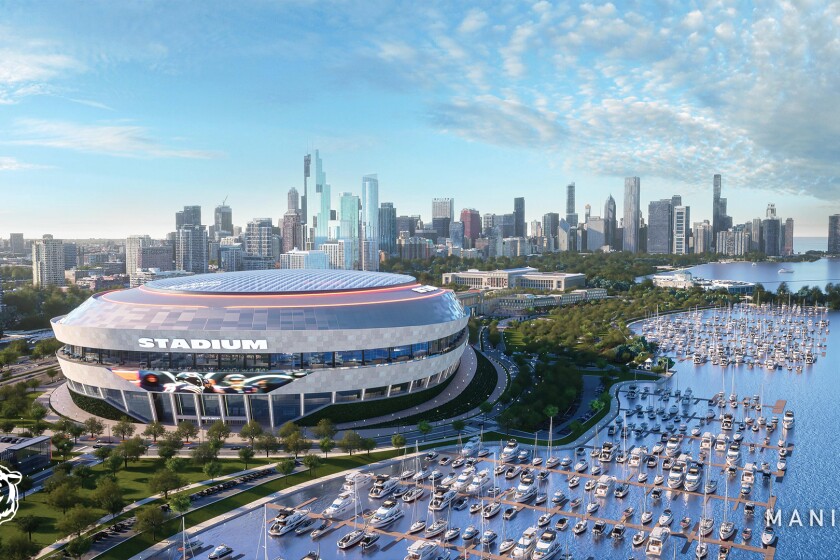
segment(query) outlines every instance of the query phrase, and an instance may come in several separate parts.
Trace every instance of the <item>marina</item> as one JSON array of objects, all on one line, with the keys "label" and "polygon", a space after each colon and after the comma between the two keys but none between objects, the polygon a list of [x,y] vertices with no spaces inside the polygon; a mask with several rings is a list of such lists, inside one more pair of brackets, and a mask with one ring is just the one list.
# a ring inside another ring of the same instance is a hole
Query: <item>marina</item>
[{"label": "marina", "polygon": [[[526,441],[471,442],[464,449],[449,448],[433,458],[422,453],[377,467],[372,475],[356,475],[354,504],[314,538],[311,533],[294,531],[275,538],[267,533],[278,508],[306,509],[315,529],[321,526],[323,514],[336,500],[346,509],[347,488],[343,477],[296,492],[284,493],[265,513],[262,507],[191,536],[209,545],[225,543],[234,549],[232,557],[295,560],[303,558],[411,558],[566,558],[809,558],[808,550],[800,546],[809,539],[831,539],[830,534],[782,525],[766,530],[764,513],[788,509],[804,498],[803,490],[828,503],[837,492],[835,486],[813,486],[820,463],[813,463],[813,452],[831,454],[801,427],[813,422],[812,409],[802,405],[806,382],[814,382],[827,363],[818,331],[820,320],[828,340],[830,314],[816,311],[812,320],[802,316],[805,331],[814,322],[814,350],[820,357],[798,374],[733,364],[723,368],[708,361],[696,365],[684,355],[678,358],[675,374],[659,382],[624,383],[618,391],[619,413],[582,446],[552,450]],[[732,341],[749,310],[734,308],[673,316],[656,328],[671,328],[678,319],[686,325],[711,322],[727,338],[725,325],[732,324]],[[788,321],[784,311],[765,309],[764,316]],[[401,512],[383,525],[374,519],[395,509]],[[376,484],[387,489],[382,497],[369,497]],[[337,543],[349,535],[352,544],[341,550]],[[394,488],[403,488],[402,498],[393,498]]]}]

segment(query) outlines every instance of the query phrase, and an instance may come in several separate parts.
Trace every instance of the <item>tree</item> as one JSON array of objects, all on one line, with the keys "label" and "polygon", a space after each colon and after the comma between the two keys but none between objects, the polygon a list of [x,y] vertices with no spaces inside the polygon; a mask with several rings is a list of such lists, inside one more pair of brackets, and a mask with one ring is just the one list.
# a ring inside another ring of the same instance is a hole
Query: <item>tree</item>
[{"label": "tree", "polygon": [[329,437],[323,437],[319,442],[319,447],[324,454],[326,458],[328,454],[335,447],[335,443],[333,439]]},{"label": "tree", "polygon": [[78,494],[76,490],[69,482],[65,482],[54,487],[49,493],[46,500],[48,504],[62,510],[62,514],[66,514],[67,509],[68,509],[79,502]]},{"label": "tree", "polygon": [[26,387],[32,390],[33,392],[40,387],[40,380],[37,378],[33,378],[26,381]]},{"label": "tree", "polygon": [[84,421],[84,427],[86,432],[90,434],[91,439],[94,439],[100,436],[105,431],[105,427],[103,422],[99,419],[95,417],[91,416]]},{"label": "tree", "polygon": [[82,537],[77,537],[69,542],[64,549],[72,558],[80,558],[86,554],[90,549],[92,545],[92,541],[90,538]]},{"label": "tree", "polygon": [[246,470],[248,469],[248,464],[253,458],[255,454],[254,448],[247,446],[241,448],[238,452],[239,459],[243,462]]},{"label": "tree", "polygon": [[31,515],[25,515],[23,516],[18,516],[14,518],[14,523],[25,533],[27,533],[30,541],[32,540],[32,533],[38,530],[41,525],[41,518]]},{"label": "tree", "polygon": [[209,442],[205,442],[195,447],[192,451],[192,458],[195,464],[202,466],[209,462],[217,459],[218,455],[218,450]]},{"label": "tree", "polygon": [[279,443],[277,437],[270,433],[264,433],[257,438],[255,442],[254,449],[258,451],[265,451],[266,457],[269,457],[270,453],[276,452],[279,448]]},{"label": "tree", "polygon": [[153,439],[153,443],[157,443],[157,438],[165,434],[166,430],[163,424],[157,421],[154,421],[146,426],[145,430],[143,431],[143,435],[147,437],[151,437]]},{"label": "tree", "polygon": [[120,453],[113,452],[104,460],[104,465],[107,470],[111,472],[112,477],[116,477],[116,475],[120,468],[123,466],[124,458]]},{"label": "tree", "polygon": [[173,458],[184,445],[181,435],[177,432],[174,431],[165,433],[158,444],[158,455],[165,461]]},{"label": "tree", "polygon": [[136,518],[137,529],[142,532],[150,531],[152,535],[152,540],[156,541],[156,531],[161,528],[165,522],[165,517],[163,511],[157,506],[153,505],[148,507],[140,509],[137,513]]},{"label": "tree", "polygon": [[303,464],[309,469],[311,477],[314,476],[314,472],[320,465],[320,460],[318,456],[314,454],[306,454],[303,458]]},{"label": "tree", "polygon": [[488,401],[483,401],[479,406],[479,410],[484,414],[486,415],[488,413],[493,409],[493,405]]},{"label": "tree", "polygon": [[61,455],[64,461],[67,461],[74,446],[73,442],[69,438],[66,434],[59,433],[53,436],[52,443],[59,455]]},{"label": "tree", "polygon": [[126,462],[125,465],[127,468],[129,460],[134,461],[138,461],[141,456],[147,451],[148,447],[143,439],[139,436],[135,436],[124,441],[119,447]]},{"label": "tree", "polygon": [[136,430],[136,428],[132,422],[126,417],[124,417],[116,423],[112,429],[112,433],[117,436],[123,441],[132,436]]},{"label": "tree", "polygon": [[279,462],[277,468],[279,473],[283,475],[287,485],[288,483],[287,478],[294,472],[295,466],[294,460],[290,458],[285,458]]},{"label": "tree", "polygon": [[176,495],[168,502],[172,510],[182,515],[186,513],[192,506],[189,496],[183,493],[182,494]]},{"label": "tree", "polygon": [[49,377],[50,381],[52,381],[57,377],[59,373],[57,369],[55,368],[48,368],[45,373]]},{"label": "tree", "polygon": [[178,422],[177,431],[180,435],[182,439],[189,443],[191,439],[198,435],[199,431],[197,426],[190,422],[186,421]]},{"label": "tree", "polygon": [[162,493],[165,500],[168,499],[168,494],[172,491],[184,486],[184,480],[179,474],[167,469],[162,469],[150,478],[149,483],[149,488],[155,493]]},{"label": "tree", "polygon": [[423,435],[424,440],[427,435],[431,432],[433,428],[429,422],[425,420],[421,420],[417,426],[418,431]]},{"label": "tree", "polygon": [[31,477],[27,475],[23,475],[20,481],[17,486],[19,494],[24,501],[26,500],[26,493],[31,490],[34,485],[34,481]]},{"label": "tree", "polygon": [[114,517],[122,511],[125,506],[125,501],[123,497],[122,490],[115,481],[104,476],[98,483],[97,487],[92,496],[93,500],[96,505],[110,514]]},{"label": "tree", "polygon": [[242,439],[247,439],[250,443],[252,448],[256,439],[263,433],[263,429],[259,422],[252,420],[244,425],[240,430],[240,434],[239,434]]},{"label": "tree", "polygon": [[369,455],[372,450],[376,448],[376,441],[372,438],[362,438],[360,448],[368,453],[366,454]]},{"label": "tree", "polygon": [[178,473],[182,471],[186,466],[187,460],[183,458],[179,457],[173,457],[166,460],[165,465],[166,469]]},{"label": "tree", "polygon": [[75,534],[79,537],[82,532],[97,520],[99,516],[93,509],[83,505],[77,505],[63,515],[56,524],[57,528],[64,533],[69,534]]},{"label": "tree", "polygon": [[221,420],[216,420],[207,430],[207,438],[212,441],[224,443],[231,433],[231,429],[226,423]]},{"label": "tree", "polygon": [[10,535],[4,536],[2,550],[2,555],[5,560],[28,560],[40,549],[22,531],[12,531]]},{"label": "tree", "polygon": [[331,420],[326,418],[323,418],[318,422],[313,430],[314,435],[319,438],[322,439],[326,437],[330,438],[334,438],[337,432],[335,426]]},{"label": "tree", "polygon": [[460,435],[463,430],[465,429],[466,425],[465,421],[461,419],[457,419],[452,422],[452,428]]},{"label": "tree", "polygon": [[85,434],[85,428],[83,425],[73,422],[71,422],[67,429],[67,433],[72,436],[75,444],[78,438]]},{"label": "tree", "polygon": [[87,465],[83,464],[76,467],[72,472],[72,476],[80,481],[80,485],[84,488],[88,488],[93,480],[94,478],[94,472],[92,468]]},{"label": "tree", "polygon": [[278,438],[284,439],[294,434],[300,434],[301,430],[299,426],[292,422],[287,422],[282,425],[278,431]]},{"label": "tree", "polygon": [[404,435],[398,433],[393,435],[391,439],[392,447],[399,449],[405,447],[406,443],[406,439]]},{"label": "tree", "polygon": [[296,459],[298,454],[311,448],[312,442],[304,437],[300,432],[295,432],[282,439],[286,452],[293,453]]},{"label": "tree", "polygon": [[42,420],[47,416],[48,412],[47,408],[37,402],[33,402],[29,409],[28,416],[33,420],[37,422]]},{"label": "tree", "polygon": [[339,447],[344,451],[352,455],[354,451],[360,449],[361,445],[361,436],[356,432],[352,430],[347,430],[344,434],[342,438],[339,442]]},{"label": "tree", "polygon": [[222,464],[218,461],[214,460],[204,464],[203,468],[203,472],[213,481],[222,473]]},{"label": "tree", "polygon": [[10,419],[3,419],[0,423],[0,431],[7,434],[11,434],[16,426],[15,422]]},{"label": "tree", "polygon": [[100,461],[104,463],[107,458],[112,454],[113,448],[106,446],[95,449],[93,453]]}]

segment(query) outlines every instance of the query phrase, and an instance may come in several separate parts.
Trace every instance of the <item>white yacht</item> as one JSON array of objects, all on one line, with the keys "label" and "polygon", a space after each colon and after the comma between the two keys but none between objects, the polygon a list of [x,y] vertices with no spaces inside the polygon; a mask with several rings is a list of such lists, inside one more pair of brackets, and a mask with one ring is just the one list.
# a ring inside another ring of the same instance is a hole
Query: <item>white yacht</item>
[{"label": "white yacht", "polygon": [[370,490],[368,494],[369,497],[375,499],[381,499],[386,497],[394,491],[399,484],[399,480],[386,475],[377,476],[373,486]]},{"label": "white yacht", "polygon": [[364,536],[364,531],[356,529],[358,530],[353,530],[343,536],[337,543],[338,548],[343,550],[351,548],[360,542]]},{"label": "white yacht", "polygon": [[608,497],[609,495],[613,491],[615,483],[616,478],[608,475],[601,475],[598,480],[594,492],[595,497],[602,498]]},{"label": "white yacht", "polygon": [[784,414],[782,422],[785,429],[793,428],[794,424],[794,414],[792,410],[787,410]]},{"label": "white yacht", "polygon": [[370,526],[374,528],[380,528],[385,527],[398,520],[404,515],[397,500],[391,499],[386,499],[370,519]]},{"label": "white yacht", "polygon": [[269,534],[273,536],[281,536],[292,531],[308,516],[309,510],[304,509],[282,508],[275,517],[269,528]]},{"label": "white yacht", "polygon": [[645,551],[648,556],[660,557],[664,549],[665,544],[670,534],[670,530],[666,527],[655,527],[651,533]]},{"label": "white yacht", "polygon": [[469,495],[478,495],[491,481],[488,470],[484,469],[476,473],[476,474],[465,490],[465,493]]},{"label": "white yacht", "polygon": [[436,560],[440,555],[442,551],[441,547],[438,543],[431,541],[425,541],[421,540],[413,543],[408,547],[407,554],[404,558],[404,560]]},{"label": "white yacht", "polygon": [[696,491],[700,486],[703,480],[703,471],[701,466],[697,464],[693,464],[689,466],[685,476],[684,485],[685,490],[691,492]]},{"label": "white yacht", "polygon": [[548,560],[554,557],[559,551],[562,545],[557,537],[557,533],[552,530],[545,530],[540,537],[531,556],[532,560]]},{"label": "white yacht", "polygon": [[432,511],[441,511],[447,508],[457,496],[457,492],[451,489],[437,489],[429,504],[428,509]]},{"label": "white yacht", "polygon": [[719,528],[719,534],[720,540],[725,541],[732,537],[735,532],[735,527],[734,522],[730,521],[723,521]]},{"label": "white yacht", "polygon": [[466,469],[459,475],[454,483],[453,482],[452,488],[458,492],[462,492],[466,490],[467,486],[470,484],[475,473],[475,471],[472,467],[467,469]]},{"label": "white yacht", "polygon": [[671,468],[667,480],[667,485],[669,488],[676,489],[681,487],[685,480],[685,463],[677,460]]},{"label": "white yacht", "polygon": [[614,443],[609,441],[607,441],[602,444],[602,447],[598,457],[598,460],[602,463],[607,463],[612,461],[616,453],[617,449]]},{"label": "white yacht", "polygon": [[335,519],[345,514],[353,508],[353,496],[351,492],[342,492],[322,513],[323,517],[329,519]]},{"label": "white yacht", "polygon": [[514,461],[517,457],[519,450],[519,442],[512,439],[507,442],[500,455],[500,460],[503,462],[510,462]]},{"label": "white yacht", "polygon": [[629,460],[628,462],[630,467],[639,467],[642,461],[647,454],[647,448],[643,446],[635,447],[631,450]]},{"label": "white yacht", "polygon": [[764,529],[761,538],[762,545],[766,546],[770,546],[774,545],[777,539],[777,536],[772,526],[767,524]]},{"label": "white yacht", "polygon": [[215,547],[213,551],[209,554],[208,558],[213,560],[220,559],[232,554],[233,550],[229,545],[222,544],[216,547]]},{"label": "white yacht", "polygon": [[665,447],[665,452],[667,456],[672,457],[677,455],[680,451],[680,439],[676,436],[671,436],[668,440]]},{"label": "white yacht", "polygon": [[513,497],[513,501],[519,503],[524,503],[535,497],[538,491],[537,483],[531,482],[529,485],[524,482],[520,482],[516,489]]}]

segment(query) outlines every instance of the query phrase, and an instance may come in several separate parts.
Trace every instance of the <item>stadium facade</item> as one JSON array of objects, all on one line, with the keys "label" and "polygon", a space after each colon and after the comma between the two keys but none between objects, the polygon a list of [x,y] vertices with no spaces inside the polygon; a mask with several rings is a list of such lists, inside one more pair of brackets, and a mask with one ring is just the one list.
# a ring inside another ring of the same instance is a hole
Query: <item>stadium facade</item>
[{"label": "stadium facade", "polygon": [[252,420],[275,427],[330,404],[369,401],[421,391],[443,383],[456,371],[468,340],[466,313],[451,291],[420,285],[412,276],[347,270],[266,270],[198,275],[154,281],[136,288],[94,295],[69,314],[51,320],[55,336],[66,345],[56,354],[71,391],[104,401],[140,420],[171,424],[183,421],[202,423],[222,419],[236,425]]}]

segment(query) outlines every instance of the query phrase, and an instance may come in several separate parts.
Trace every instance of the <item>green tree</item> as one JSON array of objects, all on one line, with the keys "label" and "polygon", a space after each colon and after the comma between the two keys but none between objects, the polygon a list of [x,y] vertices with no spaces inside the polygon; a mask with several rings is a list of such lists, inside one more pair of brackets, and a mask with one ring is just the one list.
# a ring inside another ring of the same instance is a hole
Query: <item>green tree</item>
[{"label": "green tree", "polygon": [[112,429],[112,433],[116,436],[120,437],[123,442],[128,438],[132,436],[136,430],[136,428],[132,422],[126,417],[124,417],[116,423]]},{"label": "green tree", "polygon": [[179,473],[185,468],[187,464],[187,460],[183,458],[179,457],[173,457],[165,460],[165,468],[173,472]]},{"label": "green tree", "polygon": [[4,536],[2,547],[2,555],[5,560],[28,560],[40,549],[23,532],[16,530]]},{"label": "green tree", "polygon": [[214,460],[204,464],[203,469],[204,474],[211,478],[212,481],[221,474],[222,470],[222,466],[220,462]]},{"label": "green tree", "polygon": [[295,432],[283,438],[283,444],[287,452],[293,453],[296,459],[298,454],[311,448],[312,442],[304,437],[301,432]]},{"label": "green tree", "polygon": [[76,534],[76,536],[80,536],[82,532],[97,520],[99,516],[93,509],[83,505],[76,505],[62,516],[56,524],[56,528],[60,531],[66,534]]},{"label": "green tree", "polygon": [[154,493],[162,493],[165,500],[168,499],[169,492],[184,486],[184,480],[179,474],[168,469],[161,469],[149,479],[149,488]]},{"label": "green tree", "polygon": [[280,439],[284,439],[295,434],[300,434],[301,430],[299,426],[292,422],[287,422],[281,426],[277,434]]},{"label": "green tree", "polygon": [[53,436],[52,443],[58,454],[62,456],[63,460],[67,461],[74,445],[67,435],[61,433]]},{"label": "green tree", "polygon": [[38,422],[44,419],[48,413],[47,408],[35,401],[30,407],[28,415],[32,420]]},{"label": "green tree", "polygon": [[333,439],[329,437],[323,437],[319,442],[319,446],[320,450],[324,453],[325,457],[327,457],[328,453],[332,451],[335,446],[335,443]]},{"label": "green tree", "polygon": [[372,438],[362,438],[360,448],[366,452],[369,457],[371,451],[376,448],[376,441]]},{"label": "green tree", "polygon": [[278,472],[284,476],[284,480],[287,486],[288,484],[288,477],[294,472],[295,466],[294,460],[290,458],[285,458],[280,461],[277,466]]},{"label": "green tree", "polygon": [[153,439],[153,443],[157,443],[157,438],[165,434],[166,430],[163,424],[157,421],[148,424],[143,432],[143,436],[150,437]]},{"label": "green tree", "polygon": [[254,448],[247,446],[241,448],[238,452],[239,459],[243,462],[247,471],[249,463],[253,458],[255,454]]},{"label": "green tree", "polygon": [[406,439],[404,435],[398,433],[393,435],[392,436],[391,441],[393,448],[400,449],[406,446]]},{"label": "green tree", "polygon": [[254,445],[254,449],[257,451],[265,451],[267,459],[271,453],[275,453],[279,448],[279,443],[277,437],[270,433],[264,433],[257,438]]},{"label": "green tree", "polygon": [[85,434],[85,428],[83,425],[73,422],[71,422],[67,430],[68,435],[73,436],[74,444],[77,442],[78,438]]},{"label": "green tree", "polygon": [[136,524],[137,528],[140,532],[151,532],[152,540],[156,541],[156,534],[166,521],[165,516],[160,507],[153,505],[139,510],[136,516],[137,520]]},{"label": "green tree", "polygon": [[80,481],[80,486],[84,488],[90,487],[94,479],[94,472],[92,468],[87,465],[83,464],[76,467],[72,472],[72,476]]},{"label": "green tree", "polygon": [[424,440],[427,435],[431,432],[433,428],[429,422],[425,420],[421,420],[417,426],[418,431],[423,435]]},{"label": "green tree", "polygon": [[175,495],[170,499],[169,504],[172,510],[182,515],[189,511],[192,506],[192,504],[188,495],[184,493]]},{"label": "green tree", "polygon": [[207,430],[207,438],[212,441],[224,443],[231,434],[231,429],[226,423],[221,420],[216,420]]},{"label": "green tree", "polygon": [[314,454],[306,454],[303,458],[303,464],[309,469],[311,478],[314,475],[315,471],[320,465],[320,460],[318,456]]},{"label": "green tree", "polygon": [[28,535],[30,542],[32,539],[32,533],[38,530],[42,522],[41,518],[31,515],[26,515],[22,516],[17,516],[14,518],[14,522],[20,529],[22,531]]},{"label": "green tree", "polygon": [[322,418],[316,425],[313,430],[313,434],[320,439],[327,437],[332,439],[336,435],[337,431],[334,424],[331,420],[326,418]]},{"label": "green tree", "polygon": [[41,383],[39,379],[37,378],[33,378],[31,379],[30,379],[25,382],[27,387],[28,388],[34,392],[35,390],[39,388]]},{"label": "green tree", "polygon": [[0,421],[0,431],[7,434],[12,434],[16,426],[14,420],[10,419],[4,419]]},{"label": "green tree", "polygon": [[117,452],[114,450],[107,458],[104,462],[105,468],[111,473],[112,477],[116,477],[117,472],[121,469],[125,460],[122,454]]},{"label": "green tree", "polygon": [[252,420],[244,425],[240,430],[240,437],[243,439],[247,439],[253,448],[256,438],[263,434],[263,429],[259,422]]},{"label": "green tree", "polygon": [[92,541],[90,538],[82,537],[77,537],[69,542],[64,549],[72,558],[76,558],[78,559],[84,556],[90,549],[92,545]]},{"label": "green tree", "polygon": [[49,377],[50,381],[52,381],[59,375],[59,371],[55,368],[48,368],[45,373]]},{"label": "green tree", "polygon": [[465,429],[466,425],[465,421],[461,419],[457,419],[452,422],[452,428],[460,435],[463,430]]},{"label": "green tree", "polygon": [[141,456],[146,452],[147,446],[144,440],[140,436],[136,436],[123,441],[120,445],[115,448],[114,453],[120,455],[124,460],[124,465],[127,469],[129,461],[138,461]]},{"label": "green tree", "polygon": [[99,419],[95,417],[91,416],[84,421],[84,427],[87,433],[89,433],[92,440],[93,439],[98,438],[105,430],[105,426],[103,422]]},{"label": "green tree", "polygon": [[215,461],[218,456],[218,450],[208,442],[204,442],[195,447],[192,451],[192,458],[194,463],[202,466],[211,461]]},{"label": "green tree", "polygon": [[342,450],[351,455],[361,447],[361,436],[356,432],[352,430],[347,430],[339,442],[339,446]]},{"label": "green tree", "polygon": [[31,490],[34,485],[34,481],[31,477],[27,475],[23,475],[20,481],[17,486],[19,494],[24,502],[26,499],[26,493]]},{"label": "green tree", "polygon": [[178,423],[177,430],[182,439],[189,443],[191,439],[198,435],[199,431],[198,427],[192,423],[187,421],[183,421]]},{"label": "green tree", "polygon": [[158,443],[158,456],[166,461],[174,457],[184,446],[183,440],[181,434],[178,432],[172,431],[163,435]]},{"label": "green tree", "polygon": [[93,502],[100,508],[115,517],[125,508],[125,501],[123,497],[123,491],[115,481],[107,477],[102,477],[92,495]]},{"label": "green tree", "polygon": [[66,514],[67,510],[79,502],[79,497],[76,489],[67,482],[58,485],[51,490],[49,492],[46,500],[48,504],[58,509],[61,509],[63,515]]},{"label": "green tree", "polygon": [[105,460],[112,454],[113,448],[107,446],[103,446],[94,450],[94,455],[104,464]]}]

